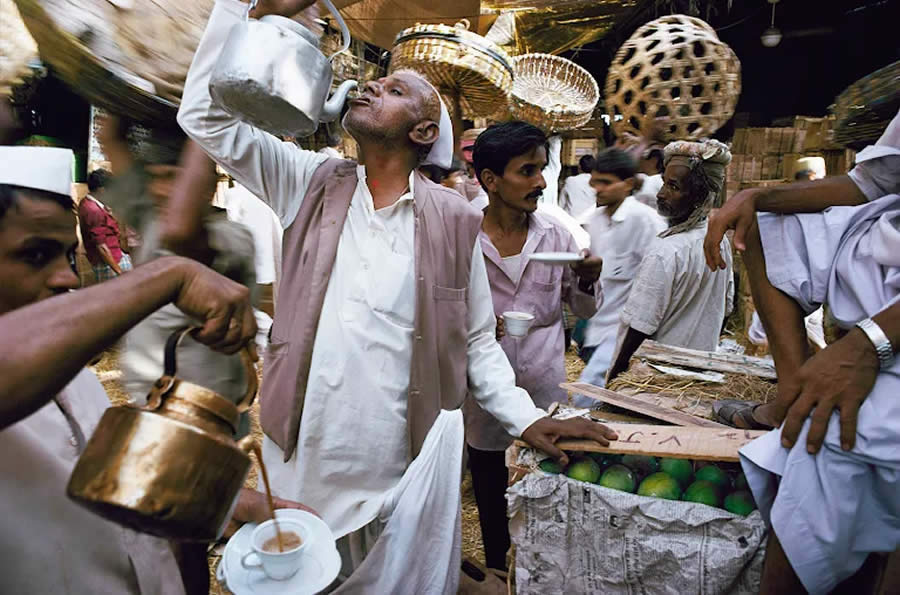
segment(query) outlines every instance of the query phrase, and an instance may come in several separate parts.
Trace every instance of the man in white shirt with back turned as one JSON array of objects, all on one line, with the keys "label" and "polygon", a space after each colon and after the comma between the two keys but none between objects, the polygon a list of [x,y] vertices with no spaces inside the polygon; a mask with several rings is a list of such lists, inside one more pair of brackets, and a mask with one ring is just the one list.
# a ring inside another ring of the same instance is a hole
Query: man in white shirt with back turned
[{"label": "man in white shirt with back turned", "polygon": [[[211,103],[208,80],[231,28],[242,20],[247,5],[237,0],[217,0],[186,82],[179,123],[231,176],[272,207],[284,225],[282,277],[262,388],[260,419],[266,437],[262,449],[277,495],[289,494],[317,509],[334,532],[343,563],[341,590],[380,593],[455,593],[459,575],[460,513],[459,490],[463,436],[461,407],[467,391],[511,433],[564,460],[565,456],[553,443],[562,436],[581,436],[607,443],[615,434],[586,420],[551,421],[515,383],[513,372],[495,337],[496,324],[484,260],[477,238],[482,216],[453,191],[429,181],[416,171],[421,164],[450,165],[453,141],[450,117],[436,90],[422,76],[406,71],[366,83],[360,96],[352,100],[343,125],[359,144],[360,164],[305,151],[233,118]],[[311,4],[311,0],[263,0],[251,16],[275,14],[289,17]]]},{"label": "man in white shirt with back turned", "polygon": [[[619,149],[608,149],[597,156],[590,174],[590,183],[595,196],[596,208],[583,215],[583,226],[591,236],[591,253],[601,257],[604,264],[601,278],[604,300],[594,316],[587,322],[581,356],[587,364],[579,380],[599,386],[605,386],[605,377],[611,363],[622,312],[631,290],[632,284],[644,257],[657,235],[666,228],[665,222],[655,210],[637,201],[633,196],[638,165],[629,154]],[[587,397],[576,397],[576,402],[589,407],[594,401]]]}]

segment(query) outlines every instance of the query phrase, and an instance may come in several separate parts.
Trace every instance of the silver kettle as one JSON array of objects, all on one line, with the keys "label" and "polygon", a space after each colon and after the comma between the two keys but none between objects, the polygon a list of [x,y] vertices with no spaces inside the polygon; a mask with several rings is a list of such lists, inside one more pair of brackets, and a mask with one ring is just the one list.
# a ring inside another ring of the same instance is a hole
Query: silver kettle
[{"label": "silver kettle", "polygon": [[211,76],[209,90],[212,99],[221,108],[233,116],[277,136],[305,137],[314,133],[320,122],[330,122],[338,118],[348,93],[357,86],[357,81],[344,81],[328,100],[333,78],[332,59],[350,47],[350,34],[346,24],[330,0],[321,0],[328,8],[340,27],[344,39],[341,49],[328,58],[319,50],[319,39],[299,22],[280,16],[268,15],[257,20],[249,18],[249,13],[257,5],[257,0],[251,0],[243,21],[233,27]]}]

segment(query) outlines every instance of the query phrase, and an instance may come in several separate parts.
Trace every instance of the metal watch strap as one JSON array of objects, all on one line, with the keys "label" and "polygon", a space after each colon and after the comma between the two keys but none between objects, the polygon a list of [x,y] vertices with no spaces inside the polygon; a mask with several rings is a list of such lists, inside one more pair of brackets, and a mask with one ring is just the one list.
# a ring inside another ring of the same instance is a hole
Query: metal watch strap
[{"label": "metal watch strap", "polygon": [[881,369],[885,369],[893,364],[895,358],[892,344],[880,326],[870,318],[866,318],[856,324],[866,335],[875,348],[879,361]]}]

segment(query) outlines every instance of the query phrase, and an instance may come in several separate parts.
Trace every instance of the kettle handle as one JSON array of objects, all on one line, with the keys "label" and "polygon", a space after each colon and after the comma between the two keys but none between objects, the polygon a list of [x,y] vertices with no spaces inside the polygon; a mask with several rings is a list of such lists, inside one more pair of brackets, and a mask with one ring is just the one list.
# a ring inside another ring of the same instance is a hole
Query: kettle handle
[{"label": "kettle handle", "polygon": [[[339,54],[349,49],[351,42],[351,37],[348,26],[339,12],[330,0],[320,0],[328,9],[331,14],[336,20],[342,34],[342,45],[340,49],[329,57],[329,61]],[[248,20],[250,12],[257,6],[259,0],[250,0],[248,7],[245,13],[245,20]]]},{"label": "kettle handle", "polygon": [[[249,347],[246,347],[239,352],[246,371],[247,387],[244,395],[237,405],[238,412],[243,413],[250,409],[255,399],[258,389],[258,381],[257,370],[250,353]],[[164,354],[164,378],[175,380],[177,365],[176,358],[176,351],[185,336],[201,328],[193,326],[189,326],[177,330],[170,335],[166,343]]]}]

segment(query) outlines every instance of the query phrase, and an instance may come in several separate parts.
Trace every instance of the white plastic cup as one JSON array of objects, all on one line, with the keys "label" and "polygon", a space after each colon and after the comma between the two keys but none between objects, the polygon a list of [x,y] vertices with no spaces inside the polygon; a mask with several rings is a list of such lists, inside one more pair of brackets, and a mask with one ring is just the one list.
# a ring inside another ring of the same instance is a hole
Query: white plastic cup
[{"label": "white plastic cup", "polygon": [[509,336],[521,338],[526,336],[534,322],[535,317],[531,314],[523,312],[511,311],[503,312],[504,325],[505,331]]},{"label": "white plastic cup", "polygon": [[301,557],[309,542],[310,532],[304,524],[294,519],[278,519],[278,526],[282,533],[292,532],[297,534],[301,540],[301,544],[293,549],[283,552],[271,552],[263,550],[263,544],[276,536],[274,520],[265,521],[255,528],[251,536],[251,550],[244,554],[241,560],[241,564],[245,569],[252,570],[260,569],[272,580],[287,580],[295,575],[301,565]]}]

